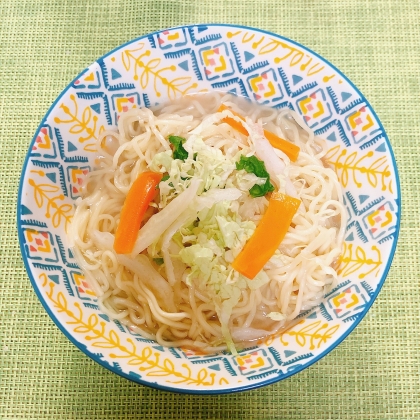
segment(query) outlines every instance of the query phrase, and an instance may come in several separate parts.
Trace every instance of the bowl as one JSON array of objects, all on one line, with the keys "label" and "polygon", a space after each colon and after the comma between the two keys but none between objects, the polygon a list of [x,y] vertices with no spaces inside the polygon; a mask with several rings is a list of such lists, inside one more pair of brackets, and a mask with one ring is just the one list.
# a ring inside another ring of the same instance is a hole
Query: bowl
[{"label": "bowl", "polygon": [[[384,283],[396,247],[400,220],[400,189],[396,164],[387,135],[373,108],[355,86],[337,69],[320,56],[295,42],[275,34],[240,26],[208,24],[177,27],[157,32],[138,38],[108,53],[79,74],[58,97],[43,119],[32,141],[23,167],[18,200],[18,231],[23,259],[34,289],[45,309],[62,332],[85,354],[114,373],[141,384],[164,390],[186,393],[215,394],[247,390],[276,382],[303,370],[323,357],[349,335],[368,311]],[[135,107],[148,107],[189,94],[211,90],[228,91],[271,107],[288,107],[300,113],[307,124],[318,135],[326,139],[329,150],[325,158],[335,170],[342,186],[348,217],[337,287],[330,291],[319,306],[301,314],[296,325],[275,337],[270,337],[259,345],[239,352],[238,356],[222,353],[208,355],[184,348],[166,348],[140,336],[118,322],[111,320],[99,310],[95,296],[72,254],[66,234],[80,190],[83,178],[95,165],[95,139],[106,126],[115,126],[120,113]]]}]

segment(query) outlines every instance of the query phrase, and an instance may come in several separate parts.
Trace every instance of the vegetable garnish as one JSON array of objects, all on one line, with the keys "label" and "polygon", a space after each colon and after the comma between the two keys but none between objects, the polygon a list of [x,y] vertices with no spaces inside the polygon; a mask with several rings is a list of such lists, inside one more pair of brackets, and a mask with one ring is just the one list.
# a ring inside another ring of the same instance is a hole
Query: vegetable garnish
[{"label": "vegetable garnish", "polygon": [[266,182],[262,185],[255,184],[254,186],[249,189],[249,192],[252,197],[260,197],[264,196],[268,192],[274,191],[274,187],[270,181],[270,176],[266,170],[264,162],[260,160],[255,156],[248,157],[241,155],[239,162],[236,162],[236,168],[239,170],[244,169],[246,172],[255,174],[257,177],[266,179]]},{"label": "vegetable garnish", "polygon": [[232,266],[234,269],[249,279],[253,279],[262,269],[275,252],[284,238],[295,214],[300,205],[300,200],[280,193],[273,193],[266,211],[256,229],[251,237],[246,243],[242,250],[233,261]]},{"label": "vegetable garnish", "polygon": [[264,135],[273,147],[279,149],[289,157],[292,162],[294,162],[297,160],[300,150],[300,148],[294,144],[286,140],[279,137],[273,133],[266,130],[264,130]]},{"label": "vegetable garnish", "polygon": [[[239,122],[232,118],[228,117],[227,117],[222,120],[222,121],[228,124],[237,131],[246,136],[250,135],[249,134],[245,127]],[[228,110],[234,115],[238,117],[242,120],[245,121],[245,119],[239,114],[222,104],[217,111],[220,112],[227,110]]]},{"label": "vegetable garnish", "polygon": [[162,179],[162,173],[148,172],[141,173],[130,188],[121,211],[120,221],[116,231],[115,239],[113,247],[116,252],[120,254],[126,254],[132,252],[135,243],[137,238],[141,223],[150,203],[155,197],[157,191],[156,187]]},{"label": "vegetable garnish", "polygon": [[[296,161],[300,152],[300,148],[294,144],[284,139],[279,137],[275,134],[263,129],[264,135],[273,147],[279,149],[289,157],[292,162]],[[232,118],[227,117],[222,120],[228,124],[233,128],[243,134],[247,136],[249,135],[248,131],[244,128],[242,124]],[[229,110],[232,114],[244,121],[246,120],[239,114],[222,104],[219,108],[218,112]]]},{"label": "vegetable garnish", "polygon": [[168,138],[170,143],[174,146],[173,153],[173,155],[174,159],[185,160],[188,158],[188,153],[184,148],[182,145],[186,140],[185,138],[177,136],[169,136]]},{"label": "vegetable garnish", "polygon": [[163,265],[164,263],[164,259],[162,258],[153,258],[153,261],[158,265]]}]

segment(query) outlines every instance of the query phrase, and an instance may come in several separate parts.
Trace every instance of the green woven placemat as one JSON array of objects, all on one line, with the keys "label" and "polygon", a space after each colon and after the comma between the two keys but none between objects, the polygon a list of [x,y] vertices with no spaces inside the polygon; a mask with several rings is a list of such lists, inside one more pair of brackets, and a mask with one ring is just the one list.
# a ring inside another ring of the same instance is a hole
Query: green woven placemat
[{"label": "green woven placemat", "polygon": [[[1,343],[0,348],[0,419],[9,419],[401,419],[420,418],[420,335],[419,262],[420,224],[419,220],[420,160],[420,6],[418,0],[215,0],[211,1],[197,0],[1,0],[0,5],[0,278]],[[15,222],[16,195],[21,168],[31,139],[41,119],[58,94],[79,71],[112,48],[135,37],[163,28],[188,23],[207,22],[243,24],[275,32],[298,41],[319,53],[341,69],[362,91],[376,110],[386,129],[395,152],[400,172],[403,200],[402,225],[398,249],[387,281],[375,304],[357,329],[335,350],[312,367],[280,383],[250,392],[221,396],[188,396],[165,393],[134,384],[111,373],[94,363],[72,345],[51,321],[34,294],[20,257]]]}]

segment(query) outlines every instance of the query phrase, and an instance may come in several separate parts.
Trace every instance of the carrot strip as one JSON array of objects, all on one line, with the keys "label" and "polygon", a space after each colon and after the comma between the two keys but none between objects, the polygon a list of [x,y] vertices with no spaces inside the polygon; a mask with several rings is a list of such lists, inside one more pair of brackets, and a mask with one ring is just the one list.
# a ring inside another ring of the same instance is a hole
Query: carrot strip
[{"label": "carrot strip", "polygon": [[[248,132],[243,125],[239,122],[229,117],[225,117],[222,121],[228,124],[233,128],[242,134],[246,136],[249,136]],[[244,120],[244,118],[223,104],[219,107],[218,112],[221,112],[225,110],[228,110],[232,112],[232,114]]]},{"label": "carrot strip", "polygon": [[266,130],[264,130],[264,134],[267,139],[273,147],[279,149],[289,157],[292,162],[294,162],[297,160],[300,150],[300,148],[294,144],[284,139],[279,137],[273,133]]},{"label": "carrot strip", "polygon": [[151,201],[155,198],[157,191],[156,187],[162,179],[162,174],[154,172],[142,172],[134,182],[128,193],[121,211],[120,220],[116,233],[113,247],[116,252],[120,254],[126,254],[132,252],[135,243],[137,238],[141,223]]},{"label": "carrot strip", "polygon": [[247,278],[252,279],[262,270],[264,266],[273,255],[284,238],[295,214],[300,205],[300,200],[280,193],[273,193],[266,211],[252,236],[247,242],[242,250],[237,256],[233,262],[232,267]]},{"label": "carrot strip", "polygon": [[[270,131],[264,130],[264,134],[267,139],[273,147],[279,149],[289,157],[292,162],[296,161],[300,152],[300,148],[294,144],[286,140],[279,137]],[[225,117],[222,121],[227,123],[233,128],[243,134],[247,136],[249,135],[248,131],[243,127],[241,123],[229,117]],[[223,104],[219,107],[218,112],[229,110],[234,115],[238,117],[243,120],[245,120],[241,115],[235,112]]]}]

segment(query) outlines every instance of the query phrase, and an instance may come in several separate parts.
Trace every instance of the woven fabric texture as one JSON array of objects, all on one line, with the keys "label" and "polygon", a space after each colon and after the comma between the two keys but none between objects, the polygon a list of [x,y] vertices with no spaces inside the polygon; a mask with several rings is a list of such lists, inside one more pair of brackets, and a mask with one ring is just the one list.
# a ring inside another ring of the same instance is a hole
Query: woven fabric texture
[{"label": "woven fabric texture", "polygon": [[[420,224],[419,212],[420,202],[420,4],[418,0],[212,0],[0,0],[0,303],[0,419],[340,419],[420,419],[420,268],[419,264]],[[181,24],[210,22],[248,25],[274,32],[293,39],[316,51],[343,71],[359,88],[372,104],[388,133],[400,171],[403,209],[399,245],[387,280],[375,304],[358,327],[341,345],[312,367],[282,382],[250,392],[220,396],[192,396],[167,393],[134,384],[100,367],[73,346],[55,326],[36,297],[22,263],[16,231],[16,199],[20,173],[29,144],[41,119],[57,96],[76,74],[104,53],[129,40],[152,31]]]}]

